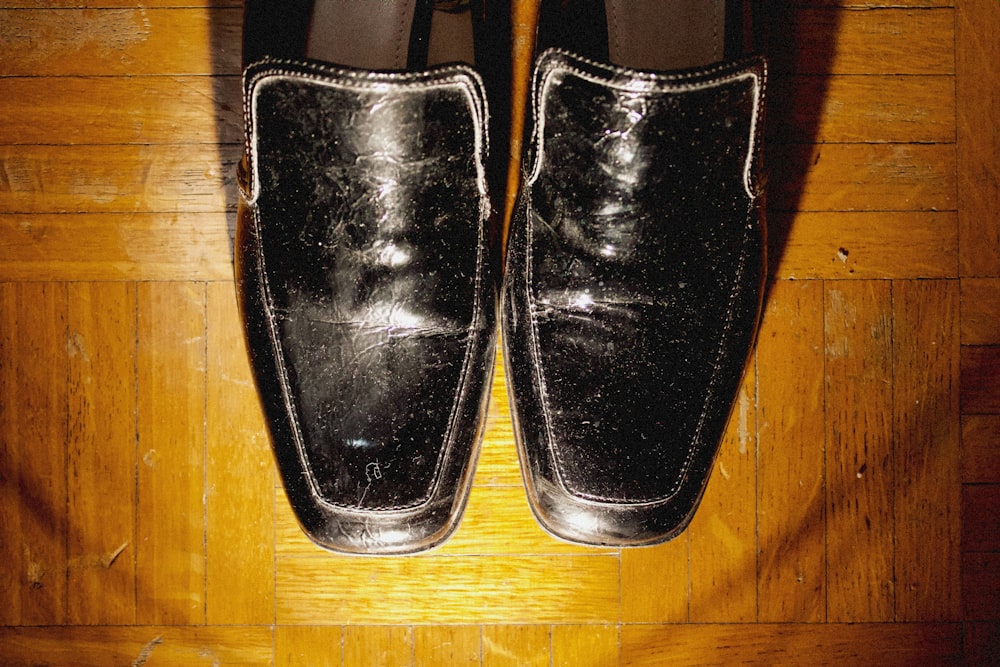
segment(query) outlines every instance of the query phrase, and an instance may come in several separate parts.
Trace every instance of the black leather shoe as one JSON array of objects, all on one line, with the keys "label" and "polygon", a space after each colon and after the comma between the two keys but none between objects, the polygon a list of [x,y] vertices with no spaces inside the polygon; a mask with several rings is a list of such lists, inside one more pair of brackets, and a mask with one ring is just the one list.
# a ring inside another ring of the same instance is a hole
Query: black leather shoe
[{"label": "black leather shoe", "polygon": [[[487,157],[491,138],[487,121],[488,92],[481,69],[463,63],[428,67],[428,60],[456,58],[449,50],[464,43],[479,50],[470,62],[488,60],[492,77],[501,71],[508,48],[497,54],[484,30],[483,6],[438,8],[423,0],[364,2],[247,0],[244,25],[246,153],[240,172],[241,193],[235,254],[238,292],[253,369],[285,490],[305,534],[325,548],[356,554],[406,554],[437,546],[453,532],[466,503],[483,428],[494,357],[496,289],[487,240],[491,216]],[[502,24],[506,17],[495,3],[491,19]],[[507,156],[503,141],[495,150]]]},{"label": "black leather shoe", "polygon": [[543,0],[537,42],[544,49],[534,65],[532,133],[529,158],[513,220],[504,284],[502,314],[507,376],[524,477],[535,516],[551,534],[579,543],[629,546],[655,544],[681,533],[692,517],[706,485],[755,336],[765,274],[765,248],[759,173],[765,69],[760,58],[742,59],[743,12],[737,5],[703,0],[639,1]]}]

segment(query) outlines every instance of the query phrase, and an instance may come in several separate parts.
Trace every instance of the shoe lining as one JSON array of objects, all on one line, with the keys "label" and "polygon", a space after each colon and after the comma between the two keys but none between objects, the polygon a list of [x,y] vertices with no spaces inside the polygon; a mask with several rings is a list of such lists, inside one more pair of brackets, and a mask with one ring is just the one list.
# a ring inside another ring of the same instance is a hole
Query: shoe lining
[{"label": "shoe lining", "polygon": [[609,57],[612,63],[626,67],[648,70],[668,70],[701,67],[725,59],[725,29],[726,13],[725,0],[663,0],[647,1],[625,0],[606,0]]},{"label": "shoe lining", "polygon": [[380,0],[376,2],[359,2],[355,0],[314,0],[306,46],[306,57],[349,67],[372,70],[391,70],[422,69],[432,65],[449,62],[474,62],[471,14],[467,3],[454,9],[455,2],[443,3],[448,8],[435,10],[431,0]]}]

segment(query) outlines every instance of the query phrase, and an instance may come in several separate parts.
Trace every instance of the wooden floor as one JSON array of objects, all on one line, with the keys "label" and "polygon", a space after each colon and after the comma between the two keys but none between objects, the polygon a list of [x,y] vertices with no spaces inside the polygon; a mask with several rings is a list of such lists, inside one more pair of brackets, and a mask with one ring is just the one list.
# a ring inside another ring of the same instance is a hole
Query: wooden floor
[{"label": "wooden floor", "polygon": [[[0,0],[0,235],[0,664],[556,665],[591,666],[752,662],[800,664],[986,664],[1000,662],[1000,98],[1000,2],[984,0],[856,0],[772,1],[768,159],[772,280],[760,342],[703,506],[687,533],[665,546],[641,550],[587,549],[552,540],[533,523],[520,482],[502,371],[495,381],[487,436],[468,512],[455,538],[437,552],[409,558],[345,558],[320,551],[298,532],[276,476],[247,365],[233,295],[230,242],[234,217],[234,166],[240,152],[239,3],[231,0]],[[523,51],[532,7],[516,7]]]}]

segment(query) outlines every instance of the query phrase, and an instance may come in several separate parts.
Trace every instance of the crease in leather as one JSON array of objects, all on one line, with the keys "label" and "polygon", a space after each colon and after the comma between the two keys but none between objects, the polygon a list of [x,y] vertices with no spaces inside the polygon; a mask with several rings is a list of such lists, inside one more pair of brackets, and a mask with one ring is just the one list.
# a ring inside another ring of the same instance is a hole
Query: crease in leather
[{"label": "crease in leather", "polygon": [[[741,329],[754,330],[760,295],[752,293],[762,279],[763,265],[757,264],[759,279],[746,282],[744,274],[751,255],[762,249],[763,237],[762,223],[753,221],[758,202],[754,178],[760,129],[757,123],[763,99],[763,78],[760,70],[747,63],[710,68],[699,72],[690,72],[678,75],[656,75],[600,65],[559,52],[550,52],[541,57],[536,71],[535,102],[534,164],[523,191],[519,212],[525,219],[517,224],[525,226],[525,285],[529,292],[536,281],[535,272],[537,262],[535,233],[537,228],[548,234],[542,245],[549,248],[567,240],[559,237],[559,223],[539,214],[538,181],[544,172],[547,111],[546,105],[551,99],[549,84],[552,77],[562,77],[558,83],[565,86],[567,77],[575,77],[596,87],[619,92],[633,101],[649,95],[681,96],[695,94],[700,90],[718,91],[735,82],[749,78],[753,83],[748,103],[751,119],[746,131],[746,158],[742,163],[739,181],[745,197],[745,208],[730,211],[730,224],[742,215],[746,223],[742,234],[736,242],[737,252],[726,257],[737,268],[729,281],[731,288],[727,294],[719,296],[726,304],[722,311],[725,321],[717,336],[719,341],[707,363],[710,379],[708,383],[693,381],[691,389],[707,389],[706,399],[699,410],[697,423],[681,429],[679,434],[696,433],[695,438],[685,447],[686,453],[682,461],[668,457],[665,467],[673,471],[668,483],[662,478],[648,478],[643,484],[628,486],[639,472],[634,465],[620,472],[616,483],[607,483],[608,461],[617,461],[619,456],[649,458],[649,449],[624,446],[620,452],[616,447],[621,443],[590,444],[574,452],[574,443],[568,441],[577,433],[565,425],[554,425],[555,411],[565,409],[567,397],[562,395],[552,406],[552,394],[545,370],[559,369],[560,363],[551,356],[553,338],[541,342],[539,329],[550,325],[548,321],[599,326],[605,324],[611,328],[594,338],[598,340],[613,340],[623,325],[629,322],[629,307],[636,311],[634,320],[657,323],[646,334],[650,336],[670,336],[670,323],[642,311],[669,302],[670,294],[654,294],[641,298],[622,298],[622,294],[612,294],[610,298],[587,297],[586,302],[580,302],[580,294],[560,294],[556,288],[542,294],[540,290],[529,297],[527,331],[529,352],[539,393],[538,402],[545,424],[544,447],[548,458],[556,462],[552,466],[557,483],[581,501],[609,502],[638,505],[669,503],[682,487],[699,475],[692,469],[694,455],[708,448],[712,459],[717,448],[713,442],[701,442],[710,405],[715,405],[714,427],[720,437],[729,409],[716,402],[730,397],[716,397],[721,363],[726,354],[738,307],[743,307],[742,318],[750,325]],[[602,404],[615,398],[599,396],[579,412],[581,421],[589,414],[601,415]],[[737,353],[742,355],[738,369],[730,369],[729,374],[739,379],[750,345],[749,341],[737,341]],[[586,106],[586,101],[595,99],[605,92],[588,89],[572,99]],[[605,115],[591,113],[591,108],[577,115],[597,118],[594,122],[616,127]],[[517,309],[505,306],[505,314],[516,328],[521,326]],[[614,216],[594,224],[593,230],[613,230]],[[546,278],[573,273],[572,265],[549,271]],[[636,341],[635,357],[656,357],[641,348],[644,341]],[[564,362],[572,365],[572,358],[587,354],[588,358],[599,359],[600,353],[579,351]],[[573,141],[565,137],[573,131],[567,126],[559,126],[559,140]],[[634,106],[625,113],[632,113],[637,125],[644,120]],[[642,248],[649,244],[637,242],[630,250],[641,256]],[[591,182],[580,185],[581,190],[602,190]],[[753,301],[737,306],[741,291]],[[575,173],[573,169],[559,164],[560,174]],[[617,291],[627,293],[636,287],[626,283]],[[539,456],[537,447],[526,443],[526,447]],[[595,161],[589,156],[581,161],[591,166]],[[657,399],[656,391],[652,395],[642,397],[647,401]],[[559,376],[557,385],[564,386],[566,377]],[[670,281],[651,281],[662,287]],[[605,286],[602,281],[595,279],[594,286]],[[537,469],[546,467],[544,463],[532,465]],[[627,240],[629,235],[627,230],[620,238]],[[704,211],[703,216],[711,218],[710,211]],[[571,261],[580,261],[570,253]],[[550,354],[548,359],[541,359],[543,354]],[[660,349],[661,356],[670,352]],[[643,369],[629,368],[632,373]],[[674,256],[671,261],[684,261]],[[637,488],[644,485],[647,493]],[[756,231],[756,239],[749,238]],[[710,253],[703,259],[712,259]]]},{"label": "crease in leather", "polygon": [[[343,85],[355,92],[359,89],[371,93],[390,88],[402,87],[425,92],[437,89],[458,89],[465,98],[465,104],[475,138],[475,151],[469,151],[469,156],[474,163],[474,192],[462,192],[479,201],[465,214],[474,219],[469,252],[476,255],[471,288],[472,312],[467,325],[448,317],[429,326],[412,326],[405,317],[396,322],[373,323],[347,313],[311,316],[307,313],[295,312],[290,321],[303,317],[311,322],[373,330],[385,334],[383,340],[374,341],[374,348],[420,337],[428,345],[427,339],[464,339],[463,352],[446,355],[462,361],[457,380],[457,398],[446,402],[451,404],[443,448],[439,451],[432,473],[424,475],[426,491],[413,498],[385,497],[377,500],[367,497],[366,490],[356,502],[334,502],[329,489],[323,490],[316,474],[317,450],[309,451],[308,437],[299,432],[295,434],[303,472],[307,476],[312,493],[317,500],[329,506],[361,512],[405,510],[429,502],[439,479],[443,462],[451,455],[452,440],[462,404],[469,402],[480,387],[470,386],[469,369],[483,340],[492,334],[487,329],[489,320],[483,293],[485,259],[482,248],[483,228],[488,207],[482,157],[485,146],[485,112],[474,71],[454,67],[417,75],[361,75],[332,68],[285,62],[267,64],[260,69],[248,71],[247,86],[248,142],[248,205],[253,206],[257,258],[271,336],[288,413],[302,417],[302,408],[290,394],[290,387],[299,381],[289,370],[287,345],[279,343],[281,324],[288,325],[291,308],[275,305],[274,288],[267,282],[271,272],[264,263],[267,231],[260,218],[261,177],[257,165],[259,131],[256,105],[262,82],[280,85],[280,81],[293,82],[294,86],[334,86]],[[315,290],[307,290],[306,309],[315,305]],[[293,416],[290,423],[296,431],[303,419]],[[383,476],[388,469],[375,468]],[[318,276],[323,271],[312,271]]]}]

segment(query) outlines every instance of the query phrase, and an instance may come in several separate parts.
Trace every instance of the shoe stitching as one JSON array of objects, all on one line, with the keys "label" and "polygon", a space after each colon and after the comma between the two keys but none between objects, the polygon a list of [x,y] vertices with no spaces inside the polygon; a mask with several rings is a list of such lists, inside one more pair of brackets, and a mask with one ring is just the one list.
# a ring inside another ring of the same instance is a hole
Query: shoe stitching
[{"label": "shoe stitching", "polygon": [[[322,76],[300,75],[297,71],[269,70],[259,72],[247,82],[249,94],[243,109],[246,121],[248,153],[251,163],[250,176],[253,199],[246,199],[251,208],[255,235],[254,244],[265,314],[268,322],[268,335],[274,351],[285,408],[291,428],[300,464],[311,494],[320,505],[357,514],[403,512],[425,506],[433,500],[433,490],[424,500],[408,505],[389,508],[361,509],[355,506],[331,502],[321,494],[306,451],[297,416],[298,411],[289,395],[288,377],[279,341],[270,284],[262,249],[256,170],[256,141],[257,131],[254,114],[256,96],[259,81],[269,77],[313,80],[318,83],[335,84]],[[459,89],[467,95],[474,128],[477,181],[481,202],[478,229],[479,248],[477,259],[472,323],[468,331],[474,330],[482,310],[480,293],[485,239],[484,229],[485,219],[490,209],[486,184],[484,152],[488,144],[486,107],[478,91],[463,77],[448,77],[427,84],[418,81],[413,87],[427,89],[459,84]],[[434,471],[432,489],[438,485],[444,460],[451,448],[457,411],[457,399],[453,404],[448,430],[445,436],[445,450],[439,458]],[[463,369],[460,376],[458,395],[462,394],[467,375],[472,339],[471,335],[463,359]],[[478,74],[465,68],[449,68],[473,74],[473,80],[478,82]],[[397,75],[387,75],[395,79]]]},{"label": "shoe stitching", "polygon": [[[534,159],[526,186],[531,187],[537,180],[541,166],[541,157],[544,151],[544,112],[547,91],[555,74],[566,72],[596,85],[633,92],[658,93],[683,93],[719,87],[744,79],[752,79],[755,99],[751,116],[751,141],[744,167],[744,190],[752,200],[755,196],[750,179],[758,143],[759,111],[763,102],[763,60],[753,59],[723,64],[705,69],[679,74],[640,71],[599,63],[560,49],[549,49],[540,56],[536,72],[536,92],[533,96],[536,107],[533,114],[534,126],[532,137],[535,144]],[[732,72],[723,78],[710,78],[722,72]],[[597,71],[591,73],[582,67],[587,66]]]},{"label": "shoe stitching", "polygon": [[[759,120],[764,101],[763,60],[754,67],[752,59],[749,66],[742,62],[735,65],[729,63],[684,75],[639,74],[650,83],[664,82],[670,84],[667,88],[658,87],[646,90],[650,92],[685,92],[723,85],[749,77],[754,82],[748,155],[744,165],[743,184],[749,199],[747,213],[751,213],[759,204],[752,172],[755,166],[761,131]],[[536,71],[536,84],[533,94],[534,141],[535,145],[533,170],[525,186],[529,192],[540,174],[544,144],[542,131],[544,126],[544,107],[549,81],[561,68],[595,84],[627,89],[627,82],[619,83],[600,78],[568,63],[547,68],[543,60]],[[555,447],[539,350],[535,301],[531,291],[531,270],[530,251],[533,231],[530,202],[526,196],[527,226],[525,263],[526,280],[526,298],[528,302],[532,337],[531,352],[539,382],[541,408],[548,438],[547,448],[554,459],[562,466],[563,458]],[[651,507],[669,504],[683,488],[695,455],[700,448],[693,444],[688,446],[687,453],[679,478],[669,495],[650,501],[631,503],[570,492],[557,468],[553,471],[563,492],[578,502],[603,506],[611,502],[630,507]],[[748,244],[752,227],[747,225],[742,239],[738,270],[729,296],[726,317],[713,365],[717,369],[733,326],[735,315],[735,301],[739,293],[749,254]],[[590,61],[565,51],[550,49],[540,59],[560,60],[566,58],[594,66],[604,71],[627,75],[635,71]],[[710,378],[693,441],[700,442],[710,404],[720,379],[716,371]],[[706,77],[715,72],[738,70],[730,76],[690,85],[673,85],[672,81]]]},{"label": "shoe stitching", "polygon": [[245,141],[245,153],[250,159],[247,177],[248,203],[255,204],[259,193],[259,179],[256,155],[256,129],[255,112],[257,97],[263,83],[272,78],[276,80],[306,81],[326,87],[350,90],[371,91],[389,84],[405,89],[426,90],[457,87],[468,99],[474,122],[475,147],[477,179],[481,197],[486,200],[482,209],[488,212],[489,208],[484,156],[490,150],[488,133],[484,131],[489,119],[483,91],[484,85],[479,74],[469,66],[460,64],[443,66],[417,72],[377,72],[340,68],[319,63],[266,59],[249,66],[244,73],[244,121],[247,131]]}]

